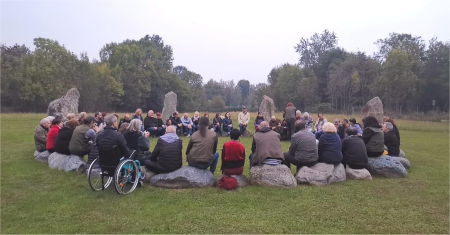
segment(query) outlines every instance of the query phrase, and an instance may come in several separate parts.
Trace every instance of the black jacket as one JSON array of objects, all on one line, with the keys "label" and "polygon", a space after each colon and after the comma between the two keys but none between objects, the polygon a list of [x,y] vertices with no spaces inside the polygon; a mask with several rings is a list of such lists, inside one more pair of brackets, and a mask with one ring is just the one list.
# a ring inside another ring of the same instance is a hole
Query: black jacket
[{"label": "black jacket", "polygon": [[121,119],[120,119],[118,127],[120,128],[120,126],[124,123],[130,123],[131,121],[132,120],[127,120],[123,118]]},{"label": "black jacket", "polygon": [[393,131],[395,130],[391,130],[384,134],[384,145],[386,145],[388,149],[388,155],[393,156],[398,156],[400,151],[399,146],[399,141],[395,132]]},{"label": "black jacket", "polygon": [[101,131],[97,134],[96,143],[99,153],[100,161],[100,165],[107,165],[115,168],[119,162],[119,161],[122,156],[129,157],[130,152],[128,148],[124,137],[114,128],[110,126],[106,126],[103,131]]},{"label": "black jacket", "polygon": [[172,124],[173,125],[177,125],[181,123],[181,121],[180,117],[171,116],[169,119],[171,120]]},{"label": "black jacket", "polygon": [[342,153],[342,146],[340,138],[337,134],[338,133],[330,133],[326,132],[321,135],[321,136],[319,140],[318,151],[319,158],[319,162],[322,162],[330,164],[336,164],[341,163],[343,158]]},{"label": "black jacket", "polygon": [[343,163],[351,165],[357,165],[363,167],[367,167],[368,162],[368,158],[367,151],[365,145],[365,144],[361,137],[353,135],[354,136],[349,136],[345,138],[342,142]]},{"label": "black jacket", "polygon": [[181,167],[182,165],[182,141],[183,140],[179,139],[172,143],[167,142],[162,139],[159,139],[152,153],[151,158],[152,161],[156,161],[164,171],[160,173],[165,173],[173,171]]},{"label": "black jacket", "polygon": [[384,134],[381,128],[372,127],[368,127],[363,130],[363,132],[362,137],[366,145],[366,147],[369,157],[378,155],[378,156],[382,154],[384,150]]},{"label": "black jacket", "polygon": [[149,116],[145,117],[143,124],[144,124],[144,129],[148,131],[150,127],[158,127],[158,119],[154,117],[147,117]]},{"label": "black jacket", "polygon": [[70,155],[69,146],[69,145],[74,129],[73,129],[66,127],[62,127],[64,128],[60,129],[54,143],[54,148],[55,152],[63,154]]}]

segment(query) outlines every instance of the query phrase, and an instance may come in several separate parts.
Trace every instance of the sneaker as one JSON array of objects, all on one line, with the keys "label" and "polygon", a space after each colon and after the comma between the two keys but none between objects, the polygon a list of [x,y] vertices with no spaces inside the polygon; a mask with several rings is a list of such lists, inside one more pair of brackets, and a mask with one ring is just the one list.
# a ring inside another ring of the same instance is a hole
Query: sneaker
[{"label": "sneaker", "polygon": [[190,134],[188,134],[187,137],[190,137]]}]

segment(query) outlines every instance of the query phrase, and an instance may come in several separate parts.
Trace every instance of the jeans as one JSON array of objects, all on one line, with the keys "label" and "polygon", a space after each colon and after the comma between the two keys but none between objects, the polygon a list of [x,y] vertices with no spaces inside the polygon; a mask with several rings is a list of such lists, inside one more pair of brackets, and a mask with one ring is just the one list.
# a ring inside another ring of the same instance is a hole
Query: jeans
[{"label": "jeans", "polygon": [[246,130],[247,126],[248,125],[239,124],[239,126],[241,134]]},{"label": "jeans", "polygon": [[156,131],[154,128],[155,127],[151,127],[146,130],[149,131],[150,135],[153,136],[159,136],[161,133],[163,129],[162,127],[157,127]]},{"label": "jeans", "polygon": [[231,127],[229,126],[223,126],[223,130],[228,133],[230,133],[233,128],[231,125]]},{"label": "jeans", "polygon": [[194,123],[192,126],[192,133],[193,133],[199,129],[199,125]]},{"label": "jeans", "polygon": [[192,133],[192,128],[188,128],[188,126],[182,126],[183,132],[183,134],[182,132],[183,136],[185,131],[189,137]]},{"label": "jeans", "polygon": [[201,169],[207,169],[209,166],[211,173],[212,171],[213,175],[216,169],[219,157],[219,153],[217,152],[213,154],[213,158],[211,162],[210,163],[192,162],[188,162],[188,165],[194,167]]}]

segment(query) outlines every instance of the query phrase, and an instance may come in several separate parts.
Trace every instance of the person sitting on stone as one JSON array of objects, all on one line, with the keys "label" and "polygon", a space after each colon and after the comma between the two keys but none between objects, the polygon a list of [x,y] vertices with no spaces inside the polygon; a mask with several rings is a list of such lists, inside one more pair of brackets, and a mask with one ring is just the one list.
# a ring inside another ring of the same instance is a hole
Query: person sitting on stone
[{"label": "person sitting on stone", "polygon": [[87,163],[88,165],[98,157],[98,150],[96,144],[96,137],[99,130],[99,127],[95,124],[95,120],[93,116],[88,116],[86,119],[86,123],[90,123],[89,124],[90,129],[86,132],[84,137],[87,141],[89,146],[88,159]]},{"label": "person sitting on stone", "polygon": [[295,133],[295,129],[296,113],[296,108],[293,103],[289,102],[286,107],[283,116],[286,122],[286,131],[287,129],[286,138],[288,140],[290,140],[292,135]]},{"label": "person sitting on stone", "polygon": [[162,127],[158,127],[158,119],[154,117],[154,112],[153,110],[149,110],[146,117],[144,119],[144,130],[149,132],[150,134],[150,136],[158,136],[162,129]]},{"label": "person sitting on stone", "polygon": [[36,151],[41,152],[46,151],[47,136],[51,123],[49,119],[47,118],[43,118],[38,126],[36,126],[34,133],[35,149]]},{"label": "person sitting on stone", "polygon": [[381,127],[376,118],[372,116],[369,116],[363,119],[363,123],[364,127],[362,137],[366,145],[366,146],[368,157],[378,157],[383,154],[384,150],[384,134]]},{"label": "person sitting on stone", "polygon": [[177,136],[176,132],[176,128],[173,126],[168,126],[165,134],[159,138],[150,158],[146,159],[144,163],[147,169],[157,174],[171,172],[178,169],[182,167],[182,140]]},{"label": "person sitting on stone", "polygon": [[198,130],[199,126],[198,127],[199,123],[200,115],[198,111],[196,111],[195,110],[194,115],[192,118],[193,125],[192,126],[192,133],[193,133]]},{"label": "person sitting on stone", "polygon": [[77,126],[73,132],[72,137],[69,144],[69,149],[70,153],[78,156],[82,159],[85,154],[87,154],[90,152],[90,148],[89,141],[86,137],[86,133],[90,130],[92,125],[94,125],[94,117],[91,116],[84,119],[83,123],[79,123],[82,125]]},{"label": "person sitting on stone", "polygon": [[387,116],[384,116],[383,118],[383,122],[389,122],[393,125],[393,129],[392,129],[396,135],[398,140],[398,144],[400,145],[400,136],[399,131],[393,119]]},{"label": "person sitting on stone", "polygon": [[120,119],[118,127],[120,128],[121,127],[123,123],[128,123],[128,125],[131,121],[130,113],[129,115],[127,112],[127,115],[126,113],[122,119]]},{"label": "person sitting on stone", "polygon": [[125,122],[121,124],[118,130],[119,133],[124,134],[127,129],[128,129],[129,125],[129,123]]},{"label": "person sitting on stone", "polygon": [[79,125],[78,121],[74,118],[72,118],[72,119],[67,122],[66,122],[65,126],[60,129],[56,138],[54,142],[54,151],[61,154],[70,155],[71,153],[69,147],[70,141],[72,137],[75,128]]},{"label": "person sitting on stone", "polygon": [[349,126],[349,121],[347,119],[343,119],[341,123],[339,124],[337,128],[337,132],[339,136],[341,139],[341,140],[345,138],[347,135],[346,131]]},{"label": "person sitting on stone", "polygon": [[291,138],[291,144],[289,148],[289,152],[284,153],[285,161],[284,163],[290,168],[290,165],[293,164],[297,167],[297,172],[304,166],[310,167],[314,165],[318,162],[318,149],[315,136],[312,132],[306,129],[306,122],[302,120],[297,121],[295,126],[297,131]]},{"label": "person sitting on stone", "polygon": [[199,131],[195,132],[191,137],[186,151],[187,160],[189,165],[190,166],[202,169],[207,169],[208,167],[213,174],[216,168],[219,156],[217,150],[218,138],[215,132],[208,131],[209,119],[205,117],[201,117],[199,121]]},{"label": "person sitting on stone", "polygon": [[242,135],[245,131],[247,127],[250,120],[250,115],[247,111],[247,109],[244,105],[244,107],[242,107],[242,113],[241,111],[238,115],[238,121],[241,134]]},{"label": "person sitting on stone", "polygon": [[86,112],[80,112],[78,115],[77,119],[79,123],[83,123],[84,121],[87,117],[88,116]]},{"label": "person sitting on stone", "polygon": [[341,163],[343,158],[342,153],[342,147],[341,140],[337,133],[336,127],[330,122],[326,122],[322,127],[323,134],[319,137],[318,152],[319,157],[318,161],[321,162],[335,165]]},{"label": "person sitting on stone", "polygon": [[315,130],[316,134],[318,132],[322,132],[323,125],[327,122],[327,119],[323,117],[323,113],[318,113],[318,118],[315,125]]},{"label": "person sitting on stone", "polygon": [[182,134],[186,133],[186,136],[189,137],[190,137],[192,133],[192,129],[193,123],[191,118],[190,118],[188,113],[184,113],[183,117],[181,118],[182,128]]},{"label": "person sitting on stone", "polygon": [[151,153],[147,150],[149,150],[149,136],[150,134],[147,130],[143,133],[141,133],[140,128],[142,124],[142,122],[138,119],[132,119],[127,130],[128,131],[125,131],[123,135],[126,141],[128,149],[131,150],[135,150],[134,159],[138,160],[143,164],[145,159],[149,157]]},{"label": "person sitting on stone", "polygon": [[141,108],[137,108],[133,116],[132,115],[132,119],[137,119],[141,121],[143,121],[142,114],[142,110]]},{"label": "person sitting on stone", "polygon": [[223,126],[222,130],[226,133],[228,134],[226,135],[230,135],[231,130],[233,129],[233,125],[231,117],[229,112],[226,112],[225,114],[225,118],[223,120],[222,126]]},{"label": "person sitting on stone", "polygon": [[54,142],[57,136],[60,129],[62,128],[63,124],[63,117],[61,116],[56,116],[53,120],[51,126],[51,127],[47,135],[46,149],[51,153],[54,152]]},{"label": "person sitting on stone", "polygon": [[255,128],[255,132],[259,130],[260,128],[261,121],[262,123],[264,120],[263,114],[260,112],[258,112],[257,117],[255,119],[254,124]]},{"label": "person sitting on stone", "polygon": [[162,116],[160,112],[157,112],[156,114],[157,124],[158,130],[160,130],[157,136],[161,136],[165,134],[167,126],[165,124],[162,119]]},{"label": "person sitting on stone", "polygon": [[296,110],[295,117],[296,115],[296,121],[298,121],[302,119],[302,115],[300,110]]},{"label": "person sitting on stone", "polygon": [[243,173],[243,169],[245,161],[245,147],[239,142],[240,132],[238,129],[232,129],[230,132],[230,141],[225,142],[222,149],[222,153],[221,158],[222,156],[221,166],[222,174],[229,175],[240,175]]},{"label": "person sitting on stone", "polygon": [[304,112],[303,115],[302,119],[305,123],[305,129],[307,129],[307,130],[312,132],[313,130],[313,121],[311,116],[308,112]]},{"label": "person sitting on stone", "polygon": [[363,140],[358,134],[357,129],[353,127],[350,127],[346,129],[347,135],[342,141],[342,150],[343,160],[342,162],[345,168],[347,164],[351,169],[360,169],[367,168],[368,164],[368,157],[366,148],[365,144]]},{"label": "person sitting on stone", "polygon": [[363,131],[362,130],[361,125],[358,123],[357,123],[355,118],[351,118],[350,120],[349,118],[349,123],[350,125],[348,126],[353,127],[357,130],[357,135],[360,136],[362,136]]},{"label": "person sitting on stone", "polygon": [[268,122],[264,121],[260,125],[260,130],[255,132],[253,138],[250,159],[251,166],[266,164],[274,165],[281,164],[284,160],[284,156],[281,147],[280,139],[280,135],[272,130],[269,126]]},{"label": "person sitting on stone", "polygon": [[214,117],[212,125],[212,129],[217,133],[218,133],[219,136],[221,136],[221,129],[222,123],[223,121],[221,117],[221,113],[216,113],[215,117]]},{"label": "person sitting on stone", "polygon": [[393,156],[399,156],[400,151],[398,139],[396,133],[395,133],[393,128],[393,124],[389,122],[384,122],[382,129],[383,129],[384,135],[384,145],[386,145],[388,153],[388,155]]},{"label": "person sitting on stone", "polygon": [[96,112],[94,115],[96,125],[97,125],[99,128],[102,123],[103,123],[102,112]]},{"label": "person sitting on stone", "polygon": [[181,135],[182,129],[182,125],[181,120],[179,116],[179,114],[176,110],[169,119],[171,124],[169,124],[175,126],[177,134],[180,135]]},{"label": "person sitting on stone", "polygon": [[272,116],[270,121],[269,122],[269,126],[273,131],[277,132],[281,136],[283,129],[281,125],[281,121],[274,116]]}]

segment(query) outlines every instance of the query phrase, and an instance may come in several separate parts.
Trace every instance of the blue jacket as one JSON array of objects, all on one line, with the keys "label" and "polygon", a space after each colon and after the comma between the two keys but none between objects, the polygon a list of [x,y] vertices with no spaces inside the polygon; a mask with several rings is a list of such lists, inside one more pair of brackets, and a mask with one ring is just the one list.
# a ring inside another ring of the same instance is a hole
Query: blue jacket
[{"label": "blue jacket", "polygon": [[226,118],[226,116],[223,120],[223,124],[222,122],[224,128],[230,124],[232,124],[232,119],[230,118]]},{"label": "blue jacket", "polygon": [[330,164],[336,164],[341,163],[343,159],[342,151],[342,146],[340,137],[336,133],[332,133],[326,132],[321,135],[319,141],[318,150],[319,158],[319,162],[322,162]]},{"label": "blue jacket", "polygon": [[189,124],[193,125],[192,119],[190,117],[186,118],[184,118],[184,115],[181,119],[181,121],[183,126],[188,126]]}]

